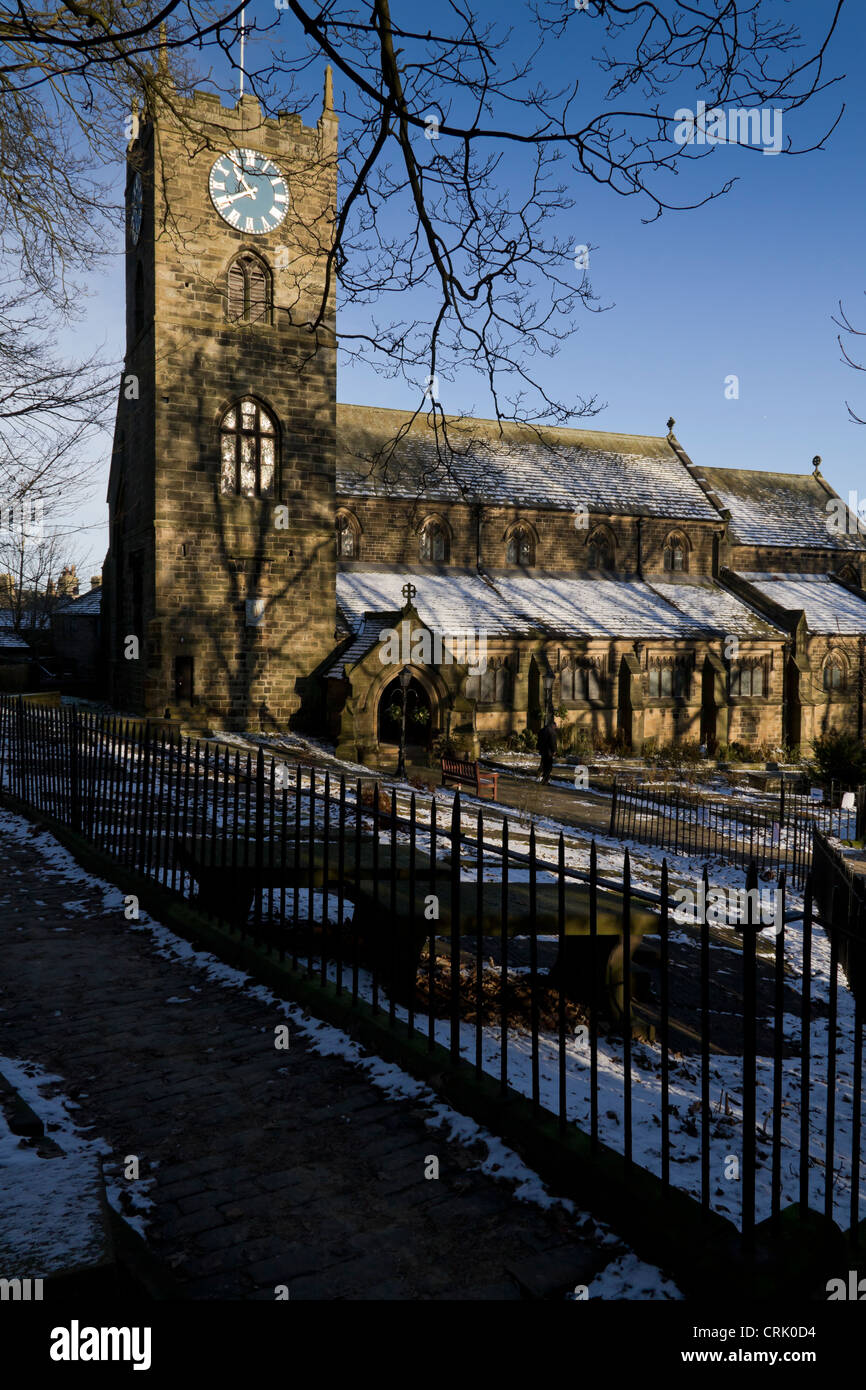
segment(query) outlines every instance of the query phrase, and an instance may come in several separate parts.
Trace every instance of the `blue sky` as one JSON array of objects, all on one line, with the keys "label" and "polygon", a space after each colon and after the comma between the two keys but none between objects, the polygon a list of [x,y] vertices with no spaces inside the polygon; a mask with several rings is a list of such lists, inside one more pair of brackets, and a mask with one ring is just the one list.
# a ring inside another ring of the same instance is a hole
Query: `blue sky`
[{"label": "blue sky", "polygon": [[[853,320],[866,329],[866,230],[863,143],[866,132],[866,5],[850,1],[829,53],[829,67],[846,78],[809,109],[786,117],[785,134],[806,145],[846,102],[843,120],[824,149],[795,158],[720,147],[694,172],[695,187],[718,186],[733,173],[739,177],[730,193],[702,208],[643,225],[648,205],[575,177],[569,187],[578,204],[563,220],[563,232],[593,246],[588,270],[594,292],[611,308],[602,314],[579,313],[580,331],[543,370],[550,395],[595,395],[607,404],[591,424],[605,430],[663,435],[668,416],[675,416],[677,436],[697,464],[808,472],[814,454],[822,455],[824,475],[840,493],[866,491],[866,428],[849,421],[845,400],[866,417],[866,377],[843,365],[832,318],[841,299]],[[118,227],[116,256],[93,278],[86,318],[62,345],[68,350],[104,343],[109,355],[122,355],[122,234]],[[342,366],[337,387],[340,401],[414,407],[418,394],[365,368]],[[98,568],[106,545],[104,479],[85,515],[93,528],[90,559]],[[832,11],[832,0],[796,0],[782,10],[800,23],[823,23]],[[467,376],[441,391],[446,408],[480,407],[479,387]],[[556,69],[544,74],[553,85],[572,74],[577,42],[555,46]],[[521,6],[480,0],[477,9],[496,18],[517,17]],[[587,60],[591,43],[587,37],[577,65],[589,95],[597,78]],[[739,399],[726,399],[725,382],[731,374],[739,379]],[[249,12],[270,20],[273,10],[256,0]],[[688,91],[671,102],[690,105]]]}]

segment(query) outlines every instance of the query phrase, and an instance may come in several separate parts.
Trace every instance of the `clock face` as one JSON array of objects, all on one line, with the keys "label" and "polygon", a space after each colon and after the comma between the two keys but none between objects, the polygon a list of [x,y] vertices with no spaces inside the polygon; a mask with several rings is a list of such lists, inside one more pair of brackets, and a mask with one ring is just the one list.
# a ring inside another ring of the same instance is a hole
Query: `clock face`
[{"label": "clock face", "polygon": [[210,172],[209,183],[210,196],[221,217],[232,227],[246,234],[261,236],[273,231],[285,218],[289,205],[289,195],[286,181],[277,165],[268,157],[254,150],[244,148],[231,151],[217,159]]},{"label": "clock face", "polygon": [[143,211],[143,188],[141,174],[137,171],[134,176],[131,193],[129,217],[130,228],[133,244],[137,244],[141,230]]}]

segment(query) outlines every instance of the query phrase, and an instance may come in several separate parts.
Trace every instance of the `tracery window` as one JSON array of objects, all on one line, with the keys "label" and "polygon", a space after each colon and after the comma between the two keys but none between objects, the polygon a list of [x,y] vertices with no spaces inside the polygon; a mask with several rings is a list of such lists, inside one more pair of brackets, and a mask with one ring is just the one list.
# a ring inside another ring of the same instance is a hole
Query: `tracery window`
[{"label": "tracery window", "polygon": [[269,412],[254,399],[247,397],[225,411],[220,427],[221,447],[221,468],[220,491],[224,494],[233,494],[249,497],[273,497],[275,492],[276,448],[276,425]]},{"label": "tracery window", "polygon": [[517,526],[511,532],[507,541],[506,558],[508,564],[532,567],[535,562],[535,549],[533,535],[527,526]]},{"label": "tracery window", "polygon": [[419,557],[421,561],[446,563],[448,559],[449,546],[448,535],[444,526],[439,521],[428,521],[421,530],[419,545]]},{"label": "tracery window", "polygon": [[465,693],[467,698],[476,700],[480,704],[510,704],[512,697],[512,677],[507,658],[488,659],[484,672],[467,676],[465,683]]},{"label": "tracery window", "polygon": [[560,669],[560,700],[565,701],[599,701],[604,698],[606,681],[594,664],[573,664],[569,662]]},{"label": "tracery window", "polygon": [[344,559],[353,559],[358,557],[359,548],[359,539],[357,523],[353,517],[347,512],[339,512],[336,518],[335,524],[337,557]]},{"label": "tracery window", "polygon": [[750,661],[744,661],[733,664],[731,668],[729,688],[731,696],[740,697],[761,697],[765,695],[768,683],[764,659]]},{"label": "tracery window", "polygon": [[672,534],[666,539],[663,553],[664,567],[666,571],[675,572],[686,571],[688,567],[688,547],[685,538],[678,534]]},{"label": "tracery window", "polygon": [[605,570],[614,568],[614,545],[611,535],[603,529],[599,529],[590,535],[587,542],[587,568],[594,570]]},{"label": "tracery window", "polygon": [[823,668],[823,690],[830,692],[837,692],[846,689],[846,668],[840,656],[832,655],[826,661]]},{"label": "tracery window", "polygon": [[688,698],[690,692],[691,676],[690,663],[676,659],[660,658],[650,662],[648,673],[648,690],[650,698]]}]

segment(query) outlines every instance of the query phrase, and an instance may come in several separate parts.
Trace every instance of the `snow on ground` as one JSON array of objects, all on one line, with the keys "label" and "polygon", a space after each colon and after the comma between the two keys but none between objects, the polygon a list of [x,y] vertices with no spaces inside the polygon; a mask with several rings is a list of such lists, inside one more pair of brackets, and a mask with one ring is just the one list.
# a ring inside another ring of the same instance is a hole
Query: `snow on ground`
[{"label": "snow on ground", "polygon": [[[95,1146],[76,1146],[67,1154],[45,1152],[45,1144],[13,1134],[0,1109],[0,1186],[4,1195],[0,1207],[0,1250],[2,1254],[2,1278],[46,1278],[55,1273],[100,1263],[105,1256],[106,1246],[99,1189],[101,1185]],[[12,1081],[19,1067],[9,1059],[0,1057],[0,1071]]]},{"label": "snow on ground", "polygon": [[[433,1090],[397,1066],[365,1051],[343,1031],[305,1013],[300,1007],[279,999],[266,986],[207,952],[199,950],[141,911],[139,920],[126,923],[129,929],[149,933],[160,956],[204,973],[211,980],[227,988],[241,989],[285,1017],[320,1055],[335,1055],[362,1069],[386,1097],[418,1099],[429,1110],[425,1123],[432,1129],[446,1129],[448,1139],[457,1139],[469,1146],[482,1142],[487,1154],[474,1165],[487,1174],[514,1184],[514,1197],[547,1208],[558,1204],[573,1216],[581,1238],[617,1251],[609,1269],[598,1274],[590,1291],[591,1297],[612,1298],[681,1299],[680,1291],[660,1270],[638,1259],[609,1228],[586,1213],[576,1211],[573,1202],[552,1195],[540,1177],[495,1134],[440,1100]],[[29,821],[0,809],[0,831],[24,843],[43,861],[44,873],[102,892],[104,910],[123,909],[123,894],[116,886],[85,872],[68,851],[46,832],[33,833]],[[76,1104],[56,1095],[48,1100],[40,1094],[45,1087],[60,1082],[30,1064],[9,1063],[0,1058],[0,1067],[28,1102],[38,1101],[42,1113],[50,1116],[71,1151],[78,1145],[91,1142],[100,1153],[109,1151],[102,1141],[82,1140],[67,1113]],[[117,1207],[117,1187],[109,1185],[109,1200]],[[145,1198],[142,1209],[145,1214],[150,1199]]]},{"label": "snow on ground", "polygon": [[588,1297],[610,1300],[637,1300],[644,1301],[683,1298],[677,1288],[654,1266],[647,1264],[631,1252],[612,1261],[588,1286]]},{"label": "snow on ground", "polygon": [[64,1152],[43,1157],[38,1151],[39,1143],[11,1134],[0,1110],[0,1242],[6,1267],[0,1273],[7,1277],[44,1277],[101,1262],[108,1252],[102,1203],[103,1180],[107,1202],[141,1233],[152,1203],[148,1194],[153,1180],[126,1181],[107,1141],[84,1131],[73,1113],[81,1107],[63,1093],[63,1079],[31,1061],[0,1056],[0,1072],[43,1122],[46,1136]]}]

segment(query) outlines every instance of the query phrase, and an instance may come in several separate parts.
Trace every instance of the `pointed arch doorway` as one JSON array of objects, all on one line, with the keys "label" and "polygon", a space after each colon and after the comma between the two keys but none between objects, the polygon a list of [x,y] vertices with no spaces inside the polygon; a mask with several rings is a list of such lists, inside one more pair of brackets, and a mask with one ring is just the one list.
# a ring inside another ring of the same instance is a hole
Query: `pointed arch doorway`
[{"label": "pointed arch doorway", "polygon": [[[406,695],[406,744],[407,754],[416,761],[426,755],[431,740],[434,721],[434,709],[430,693],[414,675]],[[398,749],[400,741],[402,706],[402,690],[397,676],[381,690],[377,712],[377,737],[380,748]]]}]

